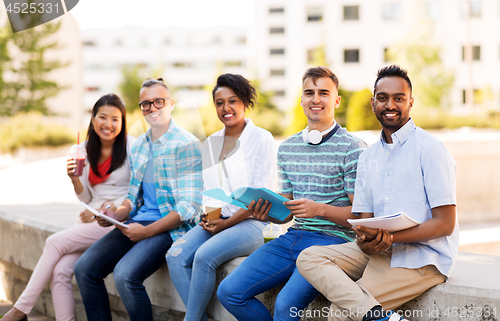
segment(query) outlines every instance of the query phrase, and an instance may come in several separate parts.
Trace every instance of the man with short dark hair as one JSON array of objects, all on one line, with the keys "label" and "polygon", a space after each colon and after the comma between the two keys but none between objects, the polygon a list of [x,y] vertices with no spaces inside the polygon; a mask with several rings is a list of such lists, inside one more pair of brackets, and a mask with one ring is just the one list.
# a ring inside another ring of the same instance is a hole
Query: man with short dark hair
[{"label": "man with short dark hair", "polygon": [[381,138],[360,155],[352,211],[361,218],[378,217],[403,212],[421,224],[407,229],[392,232],[382,229],[371,229],[356,225],[357,242],[330,246],[314,246],[302,252],[297,261],[298,270],[312,285],[332,302],[329,314],[329,320],[343,321],[404,320],[399,314],[382,309],[393,309],[416,297],[431,287],[444,281],[450,274],[458,248],[458,227],[456,223],[456,203],[455,162],[443,144],[438,140],[414,124],[410,116],[413,101],[411,83],[406,71],[394,65],[379,70],[371,102],[373,111],[382,126]]},{"label": "man with short dark hair", "polygon": [[223,306],[239,320],[273,320],[265,305],[254,296],[285,283],[277,298],[274,311],[274,320],[299,320],[300,312],[319,294],[298,272],[295,264],[297,257],[303,249],[313,245],[339,244],[353,240],[355,236],[346,220],[355,217],[351,212],[351,202],[353,195],[358,157],[366,145],[337,124],[334,118],[334,109],[338,107],[341,99],[338,95],[338,78],[326,67],[317,67],[308,69],[303,78],[303,90],[301,101],[308,123],[308,127],[288,139],[280,145],[278,153],[278,193],[291,200],[284,203],[292,212],[284,222],[267,217],[270,207],[266,200],[253,201],[248,208],[255,218],[280,223],[288,222],[294,217],[294,225],[282,236],[263,245],[252,254],[220,284],[217,295]]}]

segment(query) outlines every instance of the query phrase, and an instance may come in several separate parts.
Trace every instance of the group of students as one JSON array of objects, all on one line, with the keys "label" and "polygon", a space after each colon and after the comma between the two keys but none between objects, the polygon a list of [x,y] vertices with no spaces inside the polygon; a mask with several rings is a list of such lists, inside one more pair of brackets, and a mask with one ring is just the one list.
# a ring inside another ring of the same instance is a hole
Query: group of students
[{"label": "group of students", "polygon": [[[126,223],[129,227],[115,226],[85,210],[80,215],[82,224],[54,234],[47,239],[43,253],[25,290],[3,320],[25,320],[45,286],[50,280],[56,320],[74,320],[74,306],[71,279],[74,272],[89,320],[111,320],[110,302],[103,278],[113,272],[116,287],[131,320],[153,320],[152,306],[142,282],[167,262],[171,278],[186,308],[185,320],[208,320],[206,308],[215,288],[216,268],[234,257],[250,255],[218,285],[217,298],[237,320],[299,320],[302,311],[322,292],[330,302],[328,320],[405,320],[392,310],[448,278],[458,249],[456,212],[455,162],[442,143],[415,125],[409,114],[413,104],[411,82],[405,70],[393,64],[378,71],[371,106],[382,127],[380,139],[369,147],[334,121],[334,110],[340,103],[337,77],[327,67],[312,67],[303,74],[301,103],[309,126],[282,143],[277,152],[272,134],[245,119],[245,110],[255,106],[256,93],[250,82],[240,75],[226,74],[220,76],[212,92],[216,113],[224,128],[207,138],[203,144],[171,119],[174,101],[166,84],[160,79],[147,79],[140,90],[140,108],[151,128],[136,140],[126,134],[124,103],[114,94],[102,96],[94,106],[85,144],[88,158],[82,177],[74,176],[76,161],[68,160],[67,171],[79,199],[109,216]],[[207,221],[201,206],[217,207],[216,202],[201,195],[203,189],[221,188],[228,193],[241,187],[266,187],[289,199],[285,204],[291,213],[283,222],[268,216],[272,204],[262,199],[252,201],[247,210],[231,205],[222,206],[220,219]],[[412,228],[395,232],[358,226],[353,229],[346,219],[374,217],[403,212],[422,223]],[[293,225],[281,237],[264,244],[262,232],[267,222],[284,223],[293,220]],[[284,283],[277,297],[273,316],[255,296]]]}]

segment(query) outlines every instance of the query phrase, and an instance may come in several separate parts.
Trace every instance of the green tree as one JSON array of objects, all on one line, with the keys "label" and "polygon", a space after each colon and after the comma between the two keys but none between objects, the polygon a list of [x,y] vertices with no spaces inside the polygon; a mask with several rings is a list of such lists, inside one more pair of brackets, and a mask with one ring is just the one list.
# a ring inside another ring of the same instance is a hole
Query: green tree
[{"label": "green tree", "polygon": [[4,76],[7,71],[11,68],[11,64],[12,60],[9,52],[8,47],[11,38],[11,34],[10,28],[4,26],[0,31],[0,115],[10,115],[10,111],[12,107],[13,100],[14,94],[13,96],[12,90],[13,84],[5,80]]},{"label": "green tree", "polygon": [[338,94],[341,98],[340,106],[336,109],[335,110],[335,119],[339,125],[346,127],[347,110],[348,105],[353,92],[345,89],[340,86],[339,85]]},{"label": "green tree", "polygon": [[369,89],[365,89],[353,93],[349,101],[349,104],[347,108],[346,123],[346,128],[350,131],[369,130],[380,129],[381,127],[375,115],[372,111],[372,107],[370,101],[372,94]]},{"label": "green tree", "polygon": [[256,109],[261,110],[274,110],[278,111],[278,109],[274,103],[272,101],[273,92],[262,91],[261,83],[260,81],[256,79],[257,80],[252,80],[251,83],[255,89],[257,93],[257,98],[256,102],[257,104]]},{"label": "green tree", "polygon": [[413,96],[419,108],[430,110],[438,110],[446,109],[450,104],[448,99],[453,86],[455,77],[452,71],[445,68],[441,57],[441,47],[432,42],[433,31],[429,23],[422,21],[417,28],[413,28],[408,35],[402,38],[404,40],[390,47],[387,53],[387,56],[390,62],[398,64],[407,70],[412,81],[413,89]]},{"label": "green tree", "polygon": [[48,76],[52,71],[69,65],[58,60],[49,60],[46,52],[60,48],[59,44],[53,38],[60,28],[61,22],[57,23],[46,23],[40,26],[12,34],[11,38],[18,52],[16,56],[16,62],[19,63],[19,68],[12,68],[11,70],[14,76],[12,87],[17,96],[11,105],[2,112],[12,115],[22,112],[36,111],[46,114],[50,113],[46,103],[47,99],[55,96],[66,87],[61,86],[55,81],[49,79]]},{"label": "green tree", "polygon": [[122,80],[118,86],[118,89],[120,93],[120,96],[123,100],[125,104],[127,112],[131,112],[137,110],[139,101],[139,94],[144,78],[141,74],[141,67],[136,65],[132,66],[126,65],[121,68]]},{"label": "green tree", "polygon": [[307,120],[307,118],[304,113],[303,108],[300,103],[301,103],[301,97],[298,97],[294,106],[291,111],[292,113],[292,123],[288,126],[287,127],[285,131],[285,134],[290,135],[292,135],[302,130],[308,125]]}]

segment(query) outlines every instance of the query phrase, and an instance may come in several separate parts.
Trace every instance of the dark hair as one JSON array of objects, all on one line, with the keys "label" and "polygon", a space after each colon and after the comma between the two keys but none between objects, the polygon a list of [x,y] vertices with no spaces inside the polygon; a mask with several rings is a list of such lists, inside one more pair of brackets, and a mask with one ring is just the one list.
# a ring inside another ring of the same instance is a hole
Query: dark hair
[{"label": "dark hair", "polygon": [[379,69],[377,74],[377,78],[374,85],[374,92],[375,90],[377,85],[380,80],[385,77],[398,77],[402,78],[408,83],[410,90],[411,93],[412,91],[412,85],[410,80],[408,76],[408,72],[402,68],[398,65],[392,65]]},{"label": "dark hair", "polygon": [[318,66],[316,67],[312,67],[306,70],[304,74],[302,79],[302,83],[303,83],[307,80],[305,79],[311,78],[313,82],[314,85],[316,85],[316,80],[319,78],[329,78],[333,81],[336,86],[338,91],[339,81],[337,77],[329,68],[322,66]]},{"label": "dark hair", "polygon": [[244,106],[252,108],[254,107],[257,94],[255,89],[249,81],[241,75],[233,74],[226,73],[219,76],[216,84],[212,92],[213,101],[215,101],[215,94],[218,89],[222,87],[227,87],[233,90],[237,97],[243,101]]},{"label": "dark hair", "polygon": [[[121,99],[115,94],[108,94],[101,97],[95,104],[92,110],[92,118],[95,118],[100,107],[105,106],[112,106],[117,108],[120,110],[122,117],[122,127],[120,132],[116,138],[113,147],[111,164],[107,174],[109,174],[119,167],[124,163],[127,156],[127,144],[126,121],[126,112],[125,105]],[[101,176],[98,170],[98,161],[101,150],[101,142],[99,137],[95,131],[91,119],[87,133],[87,143],[86,148],[88,161],[92,170],[97,176],[101,177]]]},{"label": "dark hair", "polygon": [[162,78],[153,79],[151,78],[147,78],[143,83],[141,87],[141,89],[147,87],[151,87],[155,85],[160,85],[169,90],[167,86]]}]

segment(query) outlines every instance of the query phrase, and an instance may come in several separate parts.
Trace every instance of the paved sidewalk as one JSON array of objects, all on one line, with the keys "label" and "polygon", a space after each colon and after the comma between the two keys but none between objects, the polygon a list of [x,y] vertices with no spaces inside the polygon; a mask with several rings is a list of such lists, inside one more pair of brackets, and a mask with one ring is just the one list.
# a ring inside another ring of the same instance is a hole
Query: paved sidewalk
[{"label": "paved sidewalk", "polygon": [[42,222],[57,222],[58,226],[71,227],[78,221],[78,215],[83,209],[76,197],[70,180],[66,173],[66,157],[60,157],[51,159],[14,165],[0,169],[0,211],[6,213],[18,215],[19,219],[31,219]]}]

